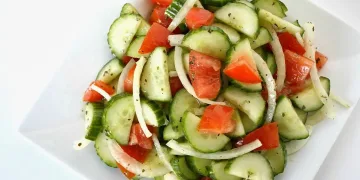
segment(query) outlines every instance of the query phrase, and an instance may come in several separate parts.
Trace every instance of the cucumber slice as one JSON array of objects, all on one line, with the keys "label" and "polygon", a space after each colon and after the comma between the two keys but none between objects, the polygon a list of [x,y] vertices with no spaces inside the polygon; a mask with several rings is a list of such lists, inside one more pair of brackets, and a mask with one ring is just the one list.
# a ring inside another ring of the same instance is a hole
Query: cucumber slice
[{"label": "cucumber slice", "polygon": [[[285,5],[280,1],[278,0],[255,0],[251,2],[256,6],[256,7],[260,9],[264,9],[281,18],[282,18],[286,17],[286,13],[287,9]],[[286,8],[286,11],[285,9]]]},{"label": "cucumber slice", "polygon": [[117,89],[119,78],[115,78],[114,80],[109,83],[109,87],[110,85],[116,93],[117,91]]},{"label": "cucumber slice", "polygon": [[108,147],[107,140],[110,138],[106,136],[104,132],[99,134],[95,141],[95,146],[94,144],[97,154],[104,163],[109,166],[115,168],[117,168],[116,160],[115,160],[111,154],[111,153]]},{"label": "cucumber slice", "polygon": [[233,1],[231,0],[200,0],[203,5],[207,5],[212,6],[220,7],[228,3],[229,2]]},{"label": "cucumber slice", "polygon": [[270,165],[266,158],[264,158],[261,154],[255,153],[248,153],[246,154],[241,156],[231,161],[226,165],[225,170],[228,174],[236,176],[247,179],[260,180],[272,180],[274,179],[272,170]]},{"label": "cucumber slice", "polygon": [[96,78],[96,80],[99,80],[107,84],[109,83],[118,77],[122,71],[124,67],[124,66],[120,60],[116,58],[114,58],[112,59],[102,67],[98,74]]},{"label": "cucumber slice", "polygon": [[178,139],[184,136],[184,133],[181,131],[174,130],[173,126],[170,124],[166,126],[163,132],[163,139],[166,141],[168,141],[172,139]]},{"label": "cucumber slice", "polygon": [[255,49],[268,43],[272,41],[272,37],[268,30],[266,28],[262,27],[260,27],[258,36],[254,39],[250,40],[251,44],[251,48],[254,49]]},{"label": "cucumber slice", "polygon": [[101,132],[103,128],[102,123],[102,118],[104,110],[104,105],[101,103],[86,103],[85,108],[85,138],[89,140],[95,140],[100,132]]},{"label": "cucumber slice", "polygon": [[268,53],[267,56],[266,61],[267,65],[269,68],[270,72],[274,75],[277,69],[277,67],[275,57],[272,53]]},{"label": "cucumber slice", "polygon": [[246,5],[242,3],[228,3],[215,12],[215,17],[219,20],[232,27],[250,37],[253,38],[258,34],[259,24],[259,20],[257,14],[254,9],[253,9]]},{"label": "cucumber slice", "polygon": [[205,26],[202,27],[198,29],[194,30],[193,30],[186,34],[183,40],[182,45],[190,49],[192,49],[210,56],[218,58],[222,60],[224,60],[225,59],[227,50],[230,48],[231,44],[229,38],[224,31],[217,27]]},{"label": "cucumber slice", "polygon": [[214,180],[240,180],[242,179],[236,176],[231,175],[225,172],[225,167],[228,163],[228,161],[220,161],[218,162],[212,162],[208,169],[209,169],[211,179]]},{"label": "cucumber slice", "polygon": [[186,139],[188,140],[192,147],[199,151],[207,153],[214,152],[221,150],[230,140],[228,137],[222,134],[220,134],[200,133],[197,129],[198,125],[199,124],[201,119],[190,112],[186,111],[183,117],[182,124],[182,125]]},{"label": "cucumber slice", "polygon": [[256,92],[246,92],[240,89],[233,86],[229,86],[229,87],[225,89],[224,96],[225,99],[231,103],[235,105],[243,112],[246,113],[256,126],[263,124],[264,120],[263,116],[266,108],[265,109],[265,104],[266,104],[260,93]]},{"label": "cucumber slice", "polygon": [[244,126],[244,129],[246,133],[247,134],[253,131],[262,125],[263,124],[256,125],[246,114],[241,112],[240,115],[242,122]]},{"label": "cucumber slice", "polygon": [[281,136],[289,140],[296,140],[308,138],[309,134],[305,126],[297,114],[289,99],[285,96],[280,96],[277,101],[277,104],[274,115],[274,121],[278,123],[279,133]]},{"label": "cucumber slice", "polygon": [[144,67],[141,77],[140,85],[142,93],[150,100],[165,102],[170,101],[172,97],[170,87],[168,70],[167,63],[167,55],[165,47],[157,47],[151,54],[149,58]]},{"label": "cucumber slice", "polygon": [[186,156],[186,161],[190,168],[197,173],[203,176],[208,176],[209,174],[209,173],[206,167],[210,164],[211,164],[212,160],[207,159],[203,159],[190,156]]},{"label": "cucumber slice", "polygon": [[187,0],[173,0],[171,4],[169,5],[165,11],[165,15],[170,18],[173,19],[180,10],[184,5],[186,1]]},{"label": "cucumber slice", "polygon": [[254,50],[257,54],[259,54],[263,59],[267,59],[268,52],[262,47],[259,47]]},{"label": "cucumber slice", "polygon": [[298,108],[294,108],[301,121],[305,124],[307,119],[308,113]]},{"label": "cucumber slice", "polygon": [[309,133],[309,137],[305,139],[299,140],[295,140],[288,142],[285,143],[286,151],[287,149],[287,154],[289,155],[293,154],[297,152],[306,145],[311,136],[312,132],[312,126],[306,126],[306,129],[307,127]]},{"label": "cucumber slice", "polygon": [[246,0],[235,0],[235,2],[244,4],[251,8],[255,10],[256,7],[250,2]]},{"label": "cucumber slice", "polygon": [[134,58],[140,58],[142,56],[147,57],[149,56],[149,52],[148,54],[141,54],[138,52],[145,38],[145,36],[139,36],[135,38],[131,43],[127,51],[126,55]]},{"label": "cucumber slice", "polygon": [[227,134],[228,136],[232,138],[236,138],[244,136],[245,134],[244,126],[241,120],[241,118],[238,110],[236,108],[232,117],[232,120],[235,120],[236,124],[235,130],[232,132]]},{"label": "cucumber slice", "polygon": [[265,9],[260,9],[258,13],[259,14],[259,18],[266,21],[270,23],[274,26],[279,30],[286,31],[294,35],[298,32],[301,33],[304,31],[303,29],[285,20],[284,20],[268,11],[264,10]]},{"label": "cucumber slice", "polygon": [[[318,96],[313,86],[312,85],[300,92],[291,96],[290,98],[296,107],[297,107],[306,112],[309,112],[319,110],[324,105]],[[330,81],[328,78],[324,77],[320,77],[320,80],[322,85],[326,91],[329,96],[330,90]]]},{"label": "cucumber slice", "polygon": [[133,102],[133,98],[131,94],[123,93],[113,96],[109,102],[108,102],[104,111],[103,118],[105,128],[109,134],[112,139],[116,140],[119,144],[124,145],[128,144],[130,132],[132,124],[135,114],[135,108]]},{"label": "cucumber slice", "polygon": [[120,16],[122,16],[128,14],[135,14],[140,16],[141,18],[141,23],[138,30],[137,29],[136,36],[145,36],[150,28],[150,24],[142,17],[136,9],[136,8],[131,5],[130,3],[125,3],[121,11]]},{"label": "cucumber slice", "polygon": [[275,175],[279,174],[283,172],[285,168],[287,159],[287,153],[285,145],[280,140],[280,145],[276,148],[262,152],[262,154],[269,162],[271,167],[274,174]]},{"label": "cucumber slice", "polygon": [[176,175],[184,179],[189,180],[197,180],[200,176],[196,173],[191,170],[188,166],[186,162],[186,161],[185,157],[176,157],[172,159],[171,162],[172,167]]},{"label": "cucumber slice", "polygon": [[260,83],[252,84],[240,82],[232,79],[231,78],[230,83],[233,85],[245,91],[250,92],[258,92],[262,91],[262,84]]},{"label": "cucumber slice", "polygon": [[141,23],[141,16],[134,14],[126,14],[122,16],[121,16],[113,22],[108,33],[108,43],[110,47],[111,52],[119,59],[121,59],[125,54],[131,42],[131,41],[135,35]]},{"label": "cucumber slice", "polygon": [[122,15],[129,14],[135,14],[140,15],[134,6],[133,6],[129,3],[125,3],[127,4],[124,4],[121,11],[120,16]]},{"label": "cucumber slice", "polygon": [[168,69],[169,73],[171,71],[176,71],[175,66],[174,59],[175,51],[173,48],[168,54],[168,59],[167,63],[168,65]]},{"label": "cucumber slice", "polygon": [[164,112],[162,108],[156,103],[142,98],[141,101],[141,105],[143,113],[144,118],[147,125],[150,125],[155,127],[159,127],[167,123],[166,117]]},{"label": "cucumber slice", "polygon": [[176,176],[173,172],[169,172],[171,173],[168,173],[163,176],[155,177],[154,180],[182,180]]},{"label": "cucumber slice", "polygon": [[239,33],[233,28],[227,25],[220,23],[215,23],[210,26],[213,26],[217,27],[223,30],[228,36],[232,44],[234,44],[239,41],[241,37]]},{"label": "cucumber slice", "polygon": [[184,114],[184,112],[193,108],[197,108],[201,106],[200,105],[197,100],[184,89],[182,89],[178,91],[174,97],[172,103],[171,101],[170,111],[169,115],[171,123],[174,129],[174,131],[178,131],[182,132],[181,121],[182,118]]}]

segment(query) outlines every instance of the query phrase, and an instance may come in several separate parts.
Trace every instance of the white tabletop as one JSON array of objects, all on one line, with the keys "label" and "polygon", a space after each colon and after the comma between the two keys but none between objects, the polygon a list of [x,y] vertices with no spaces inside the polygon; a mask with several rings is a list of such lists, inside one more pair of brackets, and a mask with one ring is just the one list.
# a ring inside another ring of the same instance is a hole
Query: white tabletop
[{"label": "white tabletop", "polygon": [[[77,3],[77,1],[65,0],[60,1],[42,0],[0,0],[0,77],[2,77],[0,92],[1,101],[0,110],[0,169],[1,179],[8,180],[27,179],[48,180],[79,179],[81,178],[46,156],[36,147],[25,141],[17,131],[19,125],[57,69],[61,64],[61,59],[54,52],[65,46],[66,38],[74,37],[61,37],[61,28],[72,28],[71,24],[78,23],[82,19],[75,19],[62,10],[71,3]],[[324,180],[351,179],[360,179],[360,172],[357,164],[360,160],[360,141],[356,141],[360,138],[360,121],[356,120],[360,117],[360,104],[354,112],[358,112],[347,123],[344,129],[317,175],[315,179]],[[360,30],[360,21],[357,20],[359,16],[360,1],[356,0],[312,0],[359,30]],[[43,49],[47,50],[42,52],[48,59],[36,57],[37,53]],[[77,9],[66,7],[67,11],[82,11]]]}]

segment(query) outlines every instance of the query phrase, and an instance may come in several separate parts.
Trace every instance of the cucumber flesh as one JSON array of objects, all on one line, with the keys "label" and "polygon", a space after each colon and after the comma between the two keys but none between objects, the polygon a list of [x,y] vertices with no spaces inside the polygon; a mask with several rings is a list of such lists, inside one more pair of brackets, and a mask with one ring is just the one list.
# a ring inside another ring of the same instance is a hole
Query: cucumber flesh
[{"label": "cucumber flesh", "polygon": [[253,122],[245,113],[241,112],[240,114],[242,122],[244,126],[244,129],[246,133],[247,134],[253,131],[262,125],[263,124],[260,124],[258,125]]},{"label": "cucumber flesh", "polygon": [[120,15],[131,14],[135,14],[140,15],[135,7],[130,4],[131,3],[127,3],[123,5]]},{"label": "cucumber flesh", "polygon": [[269,69],[272,74],[273,75],[274,75],[277,69],[277,67],[275,57],[272,53],[268,53],[267,55],[266,62]]},{"label": "cucumber flesh", "polygon": [[131,5],[130,3],[125,3],[121,11],[120,16],[122,16],[128,14],[135,14],[140,16],[141,18],[141,23],[136,33],[136,36],[145,36],[150,28],[150,24],[142,17],[136,9],[136,8]]},{"label": "cucumber flesh", "polygon": [[182,124],[182,125],[186,139],[188,140],[192,147],[199,151],[207,153],[214,152],[221,150],[230,140],[228,137],[222,134],[200,133],[197,129],[201,119],[190,112],[186,111],[183,117]]},{"label": "cucumber flesh", "polygon": [[171,71],[176,71],[175,66],[174,59],[175,51],[173,48],[168,54],[168,62],[167,60],[168,65],[168,69],[169,73]]},{"label": "cucumber flesh", "polygon": [[166,117],[164,112],[162,108],[156,103],[146,99],[142,98],[141,101],[141,105],[143,113],[144,118],[147,125],[150,125],[155,127],[159,127],[167,123]]},{"label": "cucumber flesh", "polygon": [[133,103],[133,99],[132,95],[125,93],[124,93],[113,96],[107,104],[103,116],[104,126],[107,131],[112,139],[116,140],[119,144],[124,145],[128,144],[130,132],[135,114],[135,108]]},{"label": "cucumber flesh", "polygon": [[108,147],[107,140],[110,138],[106,136],[104,132],[99,134],[95,141],[95,146],[94,144],[97,154],[104,163],[109,166],[115,168],[117,168],[116,160],[115,160],[111,154],[111,153]]},{"label": "cucumber flesh", "polygon": [[103,128],[102,123],[102,118],[104,110],[104,105],[101,103],[86,103],[85,108],[85,138],[89,140],[95,140],[100,132],[101,132]]},{"label": "cucumber flesh", "polygon": [[208,176],[209,174],[209,173],[206,167],[210,164],[211,164],[212,161],[207,159],[203,159],[190,156],[186,156],[186,161],[190,168],[197,173],[203,176]]},{"label": "cucumber flesh", "polygon": [[228,36],[232,44],[234,44],[239,41],[241,37],[239,33],[233,28],[227,25],[220,23],[215,23],[210,26],[213,26],[217,27],[223,30]]},{"label": "cucumber flesh", "polygon": [[252,84],[240,82],[232,79],[230,81],[232,85],[233,85],[245,91],[250,92],[260,92],[262,89],[262,84],[260,83]]},{"label": "cucumber flesh", "polygon": [[270,33],[266,28],[262,27],[259,29],[259,33],[257,37],[255,38],[257,39],[253,39],[249,42],[251,42],[251,48],[254,49],[255,49],[268,43],[272,41],[272,37]]},{"label": "cucumber flesh", "polygon": [[258,8],[260,9],[264,9],[281,18],[282,18],[286,17],[286,13],[287,9],[286,7],[281,1],[277,0],[254,0],[252,3]]},{"label": "cucumber flesh", "polygon": [[98,74],[96,78],[96,80],[99,80],[107,84],[108,84],[118,77],[122,71],[124,67],[124,66],[120,60],[116,58],[114,58],[112,59],[102,67]]},{"label": "cucumber flesh", "polygon": [[166,141],[168,141],[172,139],[178,139],[184,136],[184,133],[181,131],[174,130],[173,126],[170,124],[168,125],[164,128],[163,135],[163,139]]},{"label": "cucumber flesh", "polygon": [[189,180],[197,180],[200,176],[196,173],[191,170],[188,166],[186,162],[186,161],[185,157],[174,157],[171,161],[172,168],[173,168],[176,175],[184,179]]},{"label": "cucumber flesh", "polygon": [[259,54],[263,59],[267,59],[268,52],[263,48],[265,47],[259,47],[254,50],[257,54]]},{"label": "cucumber flesh", "polygon": [[145,36],[139,36],[135,38],[131,43],[127,51],[126,55],[134,58],[140,58],[142,56],[147,57],[150,55],[148,54],[141,54],[138,52],[145,38]]},{"label": "cucumber flesh", "polygon": [[262,151],[262,155],[269,161],[270,165],[272,168],[274,175],[280,174],[280,173],[284,172],[285,167],[286,165],[287,157],[287,153],[286,148],[284,143],[280,142],[279,146],[276,148],[264,151],[263,153]]},{"label": "cucumber flesh", "polygon": [[270,165],[266,158],[261,155],[262,154],[256,153],[248,153],[246,154],[238,157],[228,163],[225,168],[225,172],[226,172],[231,175],[237,176],[242,178],[256,180],[272,180],[274,179],[272,170]]},{"label": "cucumber flesh", "polygon": [[141,75],[140,85],[142,93],[150,100],[165,102],[171,101],[171,93],[169,80],[169,76],[167,62],[167,57],[166,48],[162,47],[157,47],[151,54],[149,58],[144,67],[143,71]]},{"label": "cucumber flesh", "polygon": [[236,123],[235,130],[232,132],[227,134],[228,136],[232,138],[236,138],[241,137],[245,135],[245,131],[244,126],[241,119],[240,115],[237,109],[236,108],[233,114],[232,119],[233,121],[234,119]]},{"label": "cucumber flesh", "polygon": [[[254,38],[258,34],[259,24],[259,20],[257,14],[254,9],[242,3],[228,3],[215,12],[215,17],[219,20],[226,24],[243,33],[249,37]],[[216,42],[218,41],[213,41]]]},{"label": "cucumber flesh", "polygon": [[309,134],[305,126],[297,114],[289,99],[285,96],[280,96],[277,101],[277,104],[274,115],[274,121],[278,123],[279,133],[282,137],[287,139],[290,140],[296,140],[308,138]]},{"label": "cucumber flesh", "polygon": [[307,120],[308,114],[308,113],[298,108],[294,108],[297,114],[303,123],[305,124]]},{"label": "cucumber flesh", "polygon": [[220,161],[218,162],[212,162],[210,167],[209,165],[210,176],[212,180],[241,180],[241,178],[236,176],[231,175],[225,172],[225,166],[227,165],[228,161]]}]

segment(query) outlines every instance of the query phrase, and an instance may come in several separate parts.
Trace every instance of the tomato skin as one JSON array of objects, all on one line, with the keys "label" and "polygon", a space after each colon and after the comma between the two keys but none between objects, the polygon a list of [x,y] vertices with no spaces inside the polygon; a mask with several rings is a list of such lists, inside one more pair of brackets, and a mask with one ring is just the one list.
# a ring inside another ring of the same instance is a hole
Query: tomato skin
[{"label": "tomato skin", "polygon": [[110,95],[112,95],[115,91],[111,86],[99,80],[96,80],[90,84],[83,97],[83,101],[88,102],[98,102],[103,100],[103,96],[97,92],[91,89],[90,86],[93,85],[93,84],[102,89]]},{"label": "tomato skin", "polygon": [[129,71],[126,78],[125,77],[124,84],[124,90],[125,92],[132,93],[133,91],[133,82],[134,72],[136,67],[136,63]]},{"label": "tomato skin", "polygon": [[144,163],[146,159],[148,154],[149,154],[151,150],[142,148],[138,145],[121,145],[121,147],[124,151],[126,153],[133,158],[141,163]]},{"label": "tomato skin", "polygon": [[321,53],[320,52],[316,51],[315,56],[316,65],[318,70],[321,70],[324,65],[325,65],[328,60],[328,57],[327,57]]},{"label": "tomato skin", "polygon": [[135,174],[129,171],[118,163],[116,162],[117,165],[120,170],[128,179],[133,179],[131,178],[135,177]]},{"label": "tomato skin", "polygon": [[151,0],[152,2],[160,6],[166,7],[170,5],[172,2],[172,0]]},{"label": "tomato skin", "polygon": [[151,138],[147,138],[141,128],[140,124],[139,123],[132,125],[132,129],[134,132],[134,134],[137,140],[138,145],[143,148],[146,149],[147,149],[151,150],[153,147],[153,142]]},{"label": "tomato skin", "polygon": [[152,24],[156,22],[165,27],[168,27],[172,21],[173,20],[165,15],[165,12],[167,8],[168,7],[156,6],[153,11],[150,17],[150,24]]},{"label": "tomato skin", "polygon": [[300,55],[302,55],[306,52],[304,48],[297,40],[294,36],[287,32],[282,32],[284,33],[278,33],[278,36],[279,40],[284,52],[286,51],[284,50],[289,50],[296,53]]},{"label": "tomato skin", "polygon": [[221,87],[220,72],[221,66],[221,62],[219,59],[211,57],[196,51],[192,50],[189,56],[189,74],[191,82],[196,94],[200,98],[205,98],[212,99],[216,98],[219,92]]},{"label": "tomato skin", "polygon": [[183,88],[183,86],[179,78],[177,77],[171,77],[170,80],[170,87],[172,96],[174,96],[177,92],[178,91]]},{"label": "tomato skin", "polygon": [[257,139],[259,139],[261,142],[262,144],[263,145],[254,151],[267,150],[279,147],[279,140],[278,127],[276,122],[273,123],[265,124],[265,125],[257,129],[245,136],[243,140],[243,144],[247,144],[252,142]]},{"label": "tomato skin", "polygon": [[285,55],[286,73],[286,83],[291,84],[298,84],[303,82],[306,78],[310,72],[310,70],[314,62],[313,61],[298,54],[289,50],[285,50],[284,55]]},{"label": "tomato skin", "polygon": [[171,47],[168,41],[168,37],[171,33],[168,29],[156,22],[152,24],[144,40],[138,52],[141,54],[144,54],[152,52],[156,47],[162,46],[167,48],[171,48]]},{"label": "tomato skin", "polygon": [[205,110],[200,122],[198,126],[198,131],[205,133],[213,133],[220,134],[232,132],[235,128],[235,121],[231,119],[234,112],[234,110],[232,107],[223,105],[209,105]]},{"label": "tomato skin", "polygon": [[199,180],[213,180],[209,177],[203,177]]},{"label": "tomato skin", "polygon": [[257,71],[256,66],[251,57],[250,57],[246,55],[238,57],[238,59],[234,60],[229,64],[228,64],[224,70],[224,73],[229,77],[236,80],[241,82],[255,84],[253,83],[258,83],[262,82],[261,78],[258,72]]},{"label": "tomato skin", "polygon": [[192,30],[195,29],[199,28],[203,26],[207,26],[212,24],[215,18],[213,13],[205,9],[195,7],[190,10],[185,18],[187,27]]}]

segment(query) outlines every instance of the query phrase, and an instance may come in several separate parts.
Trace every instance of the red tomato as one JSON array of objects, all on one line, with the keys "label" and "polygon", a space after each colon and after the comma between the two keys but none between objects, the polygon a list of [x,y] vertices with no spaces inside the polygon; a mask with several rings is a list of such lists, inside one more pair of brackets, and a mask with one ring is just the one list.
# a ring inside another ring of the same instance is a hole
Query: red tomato
[{"label": "red tomato", "polygon": [[126,78],[125,77],[124,84],[124,88],[125,92],[132,93],[133,91],[133,80],[135,68],[136,68],[136,63],[129,71]]},{"label": "red tomato", "polygon": [[127,65],[126,64],[132,59],[132,57],[128,56],[123,56],[122,60],[123,64]]},{"label": "red tomato", "polygon": [[168,29],[161,25],[157,23],[153,23],[150,28],[139,50],[140,55],[141,54],[144,54],[152,52],[156,47],[162,46],[168,48],[170,48],[171,47],[168,41],[168,37],[171,33]]},{"label": "red tomato", "polygon": [[217,59],[203,54],[193,50],[190,52],[189,63],[189,72],[191,81],[196,94],[200,98],[205,98],[212,99],[216,98],[220,90],[221,86],[220,73],[221,65],[221,61]]},{"label": "red tomato", "polygon": [[305,50],[303,46],[297,41],[296,37],[287,32],[283,32],[285,33],[279,33],[278,36],[280,42],[283,49],[283,51],[288,50],[289,50],[296,53],[300,55],[303,55],[305,52]]},{"label": "red tomato", "polygon": [[325,65],[328,60],[328,58],[324,55],[321,53],[317,51],[316,51],[315,55],[316,65],[318,70],[321,70],[324,65]]},{"label": "red tomato", "polygon": [[83,101],[88,102],[97,102],[102,101],[103,97],[102,95],[95,91],[90,88],[91,85],[93,84],[102,89],[110,95],[112,95],[115,91],[111,86],[99,80],[95,80],[97,81],[92,82],[89,87],[86,91],[83,97]]},{"label": "red tomato", "polygon": [[209,177],[203,177],[199,180],[213,180]]},{"label": "red tomato", "polygon": [[231,119],[234,112],[234,110],[232,107],[221,105],[209,105],[205,110],[198,127],[199,132],[210,133],[215,133],[220,134],[232,132],[235,128],[235,121]]},{"label": "red tomato", "polygon": [[155,22],[160,24],[165,27],[168,27],[172,21],[173,20],[165,15],[165,10],[167,9],[166,7],[156,6],[153,11],[150,17],[150,24],[156,23]]},{"label": "red tomato", "polygon": [[118,167],[121,171],[128,179],[133,179],[131,178],[135,177],[135,174],[129,171],[125,168],[116,162],[116,163]]},{"label": "red tomato", "polygon": [[178,91],[183,88],[183,86],[179,78],[177,77],[171,77],[170,79],[170,83],[171,93],[173,97],[176,93]]},{"label": "red tomato", "polygon": [[[147,138],[141,128],[140,124],[138,122],[137,124],[133,124],[132,128],[131,137],[130,135],[130,140],[135,139],[133,136],[137,137],[136,138],[136,141],[139,146],[145,149],[147,149],[151,150],[153,147],[153,142],[151,138]],[[151,132],[152,129],[149,125],[148,127]]]},{"label": "red tomato", "polygon": [[286,73],[286,83],[291,84],[298,84],[303,82],[306,78],[310,72],[310,70],[314,62],[311,60],[300,55],[289,50],[285,50],[284,55],[285,55]]},{"label": "red tomato", "polygon": [[245,136],[245,137],[243,140],[243,144],[247,144],[252,142],[257,139],[261,140],[262,146],[256,149],[256,151],[273,149],[279,146],[279,140],[278,127],[276,122],[268,124],[267,124],[266,124],[258,129],[257,129],[254,131]]},{"label": "red tomato", "polygon": [[138,145],[121,145],[121,147],[124,151],[126,153],[133,158],[141,163],[145,162],[147,156],[151,150],[145,149],[141,147]]},{"label": "red tomato", "polygon": [[185,18],[187,27],[190,29],[196,29],[201,27],[202,26],[207,26],[212,24],[214,20],[214,14],[206,9],[194,7],[190,10]]},{"label": "red tomato", "polygon": [[167,7],[168,6],[172,3],[172,0],[151,0],[152,2],[161,6]]},{"label": "red tomato", "polygon": [[224,73],[231,78],[241,82],[248,83],[259,83],[262,81],[260,76],[257,70],[255,62],[249,56],[245,55],[243,55],[234,60],[228,65],[226,67],[224,70]]}]

